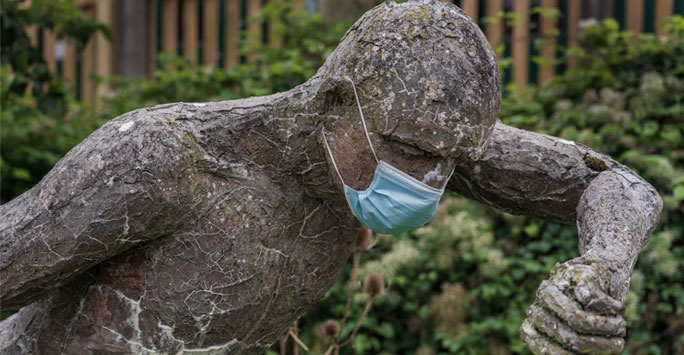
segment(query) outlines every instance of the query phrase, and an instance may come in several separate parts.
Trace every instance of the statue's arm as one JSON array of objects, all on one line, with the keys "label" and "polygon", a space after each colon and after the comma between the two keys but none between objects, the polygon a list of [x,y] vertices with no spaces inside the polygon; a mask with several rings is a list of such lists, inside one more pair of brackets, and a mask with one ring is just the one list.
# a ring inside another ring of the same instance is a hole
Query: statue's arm
[{"label": "statue's arm", "polygon": [[189,149],[183,144],[182,135],[157,117],[160,111],[142,109],[119,117],[107,123],[69,152],[35,187],[0,207],[0,308],[5,309],[16,309],[31,303],[90,267],[131,247],[172,232],[183,219],[183,205],[188,203],[184,189],[183,177],[189,175],[184,169]]},{"label": "statue's arm", "polygon": [[595,351],[613,353],[622,350],[625,325],[621,315],[623,302],[628,290],[631,273],[640,252],[658,223],[663,203],[655,189],[631,170],[608,157],[582,145],[554,137],[518,129],[498,123],[494,129],[488,149],[480,160],[470,162],[458,167],[447,187],[466,196],[513,213],[531,215],[568,223],[576,222],[578,226],[580,257],[555,266],[549,280],[543,282],[537,294],[537,299],[528,311],[528,317],[521,330],[523,338],[535,353],[562,352],[558,345],[563,343],[563,348],[582,353]]},{"label": "statue's arm", "polygon": [[498,122],[494,127],[487,150],[479,160],[466,162],[458,165],[447,187],[464,196],[514,214],[534,216],[566,223],[575,223],[577,215],[576,207],[583,192],[600,172],[591,169],[585,162],[584,156],[587,152],[611,165],[617,164],[608,157],[592,151],[587,147],[568,141],[554,137],[511,127]]}]

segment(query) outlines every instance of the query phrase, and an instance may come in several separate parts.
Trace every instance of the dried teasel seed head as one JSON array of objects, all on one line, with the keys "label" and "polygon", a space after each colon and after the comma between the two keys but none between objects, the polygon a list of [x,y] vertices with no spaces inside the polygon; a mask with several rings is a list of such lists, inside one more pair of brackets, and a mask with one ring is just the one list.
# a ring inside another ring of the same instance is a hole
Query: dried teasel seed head
[{"label": "dried teasel seed head", "polygon": [[355,244],[355,248],[360,251],[368,250],[371,240],[373,231],[368,228],[362,225],[357,234],[357,236]]},{"label": "dried teasel seed head", "polygon": [[337,321],[330,319],[323,323],[323,330],[325,335],[329,337],[333,337],[337,335],[339,331],[339,326],[337,322]]},{"label": "dried teasel seed head", "polygon": [[376,272],[374,272],[369,274],[366,278],[364,285],[364,289],[366,293],[367,293],[371,296],[376,296],[381,295],[384,291],[385,286],[383,276]]}]

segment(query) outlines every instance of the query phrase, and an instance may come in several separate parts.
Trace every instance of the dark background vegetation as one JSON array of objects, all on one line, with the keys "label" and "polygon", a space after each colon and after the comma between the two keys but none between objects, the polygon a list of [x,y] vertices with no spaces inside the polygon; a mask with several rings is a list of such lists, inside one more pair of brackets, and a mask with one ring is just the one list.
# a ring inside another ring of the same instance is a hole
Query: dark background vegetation
[{"label": "dark background vegetation", "polygon": [[[506,87],[500,117],[504,123],[577,141],[608,154],[633,169],[657,188],[665,203],[661,223],[641,255],[632,279],[625,315],[629,327],[625,354],[684,354],[684,104],[684,18],[675,15],[668,24],[668,36],[661,39],[645,33],[636,40],[628,33],[620,31],[616,21],[608,19],[584,27],[581,47],[570,50],[582,64],[555,77],[545,86],[517,90]],[[342,349],[341,354],[415,353],[504,354],[527,352],[517,332],[540,281],[546,278],[552,265],[578,255],[576,227],[502,213],[451,194],[445,197],[435,218],[424,228],[398,236],[375,236],[373,248],[362,255],[358,280],[373,271],[383,274],[389,290],[376,300],[352,345]],[[260,16],[280,18],[284,25],[278,28],[283,39],[282,48],[260,47],[257,61],[225,69],[197,66],[182,58],[162,55],[154,79],[99,78],[113,82],[117,88],[94,109],[77,102],[64,79],[50,70],[23,30],[29,23],[59,30],[67,40],[83,46],[96,31],[108,32],[104,26],[87,19],[67,2],[45,1],[43,10],[19,10],[14,1],[2,0],[0,10],[2,25],[0,155],[1,201],[8,201],[37,183],[65,153],[108,119],[137,108],[166,102],[224,100],[283,91],[309,79],[331,51],[350,23],[325,24],[318,14],[309,14],[286,3],[267,5]],[[318,354],[328,347],[320,325],[327,319],[341,319],[346,301],[350,266],[331,291],[299,320],[300,338]],[[360,291],[352,297],[351,319],[342,334],[351,333],[368,297]],[[277,346],[268,352],[279,353]]]}]

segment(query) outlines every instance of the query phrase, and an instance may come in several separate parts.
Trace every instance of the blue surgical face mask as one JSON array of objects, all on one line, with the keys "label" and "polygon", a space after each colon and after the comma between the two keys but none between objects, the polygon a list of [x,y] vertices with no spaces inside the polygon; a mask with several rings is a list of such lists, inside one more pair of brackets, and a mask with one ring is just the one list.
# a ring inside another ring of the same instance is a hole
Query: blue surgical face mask
[{"label": "blue surgical face mask", "polygon": [[362,110],[354,85],[350,78],[346,77],[352,83],[365,134],[377,164],[373,179],[367,189],[360,191],[355,190],[344,183],[323,131],[325,144],[334,167],[344,187],[345,197],[353,214],[364,225],[377,233],[390,234],[397,234],[418,228],[424,225],[429,221],[436,211],[445,186],[441,189],[434,188],[414,178],[386,162],[378,159],[369,137]]}]

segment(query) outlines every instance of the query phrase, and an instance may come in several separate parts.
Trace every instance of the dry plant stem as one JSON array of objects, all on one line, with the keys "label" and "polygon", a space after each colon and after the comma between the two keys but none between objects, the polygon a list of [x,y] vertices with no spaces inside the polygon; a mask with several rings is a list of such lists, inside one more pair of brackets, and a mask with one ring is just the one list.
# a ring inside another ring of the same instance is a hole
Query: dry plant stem
[{"label": "dry plant stem", "polygon": [[289,331],[289,335],[292,337],[295,344],[293,344],[293,353],[294,355],[298,355],[299,353],[299,349],[297,344],[299,344],[308,351],[308,348],[299,340],[298,335],[298,327],[296,319]]},{"label": "dry plant stem", "polygon": [[325,355],[338,355],[339,353],[339,346],[336,344],[331,344],[324,354]]},{"label": "dry plant stem", "polygon": [[345,326],[349,313],[352,298],[357,276],[360,261],[360,257],[361,251],[355,248],[353,258],[353,265],[351,277],[349,285],[348,295],[343,316],[341,323],[340,329],[335,340],[336,343],[338,343]]},{"label": "dry plant stem", "polygon": [[280,355],[286,355],[286,352],[287,340],[289,336],[289,330],[280,340]]},{"label": "dry plant stem", "polygon": [[375,296],[370,296],[370,297],[366,304],[363,312],[354,330],[348,339],[339,345],[340,348],[345,346],[352,341],[360,329],[361,326],[369,312],[372,306]]},{"label": "dry plant stem", "polygon": [[294,354],[298,354],[299,349],[297,345],[301,346],[305,351],[309,351],[309,348],[299,339],[297,334],[295,333],[293,329],[290,329],[289,334],[292,338],[296,344],[294,344],[293,348]]}]

